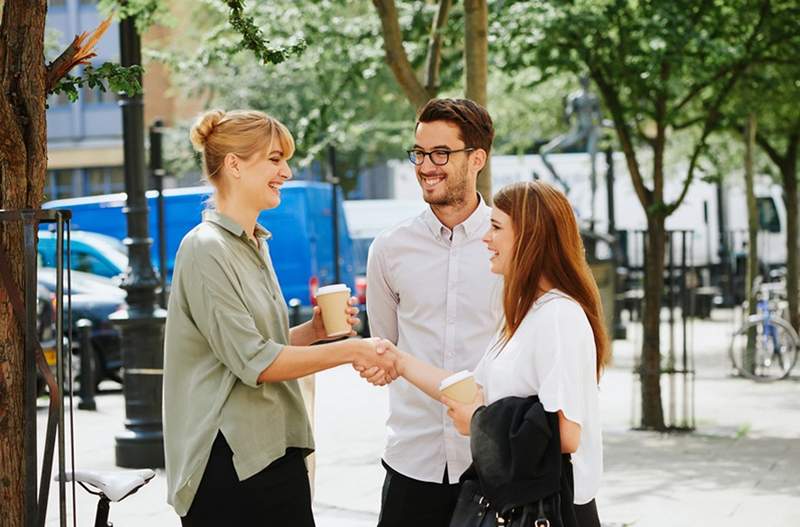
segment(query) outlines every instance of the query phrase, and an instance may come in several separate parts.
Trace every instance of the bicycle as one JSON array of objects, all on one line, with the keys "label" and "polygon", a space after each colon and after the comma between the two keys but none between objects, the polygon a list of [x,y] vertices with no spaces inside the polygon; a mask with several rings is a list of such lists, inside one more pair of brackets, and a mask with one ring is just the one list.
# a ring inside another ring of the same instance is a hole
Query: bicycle
[{"label": "bicycle", "polygon": [[[739,375],[752,380],[767,382],[780,380],[788,377],[797,362],[800,345],[800,338],[790,323],[781,316],[782,305],[785,301],[785,287],[779,283],[764,283],[760,277],[755,280],[751,297],[756,299],[756,313],[747,317],[741,327],[733,334],[729,351],[730,358],[735,371]],[[745,301],[743,308],[748,307]]]}]

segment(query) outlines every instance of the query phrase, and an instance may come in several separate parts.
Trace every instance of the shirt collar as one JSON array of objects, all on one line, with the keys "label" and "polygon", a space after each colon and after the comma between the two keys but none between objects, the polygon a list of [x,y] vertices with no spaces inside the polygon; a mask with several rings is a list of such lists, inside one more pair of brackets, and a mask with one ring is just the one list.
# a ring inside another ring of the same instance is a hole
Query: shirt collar
[{"label": "shirt collar", "polygon": [[[214,209],[205,209],[202,214],[203,220],[214,223],[230,232],[235,236],[240,238],[246,235],[244,229],[238,222]],[[258,238],[262,238],[268,241],[272,237],[271,233],[259,224],[255,224],[254,235]]]},{"label": "shirt collar", "polygon": [[[467,237],[471,238],[477,233],[484,234],[480,231],[484,226],[490,214],[490,208],[485,203],[479,192],[478,195],[478,206],[468,218],[459,225],[463,227]],[[435,236],[440,237],[443,232],[448,232],[449,230],[437,217],[429,205],[423,213],[423,218],[426,224]]]}]

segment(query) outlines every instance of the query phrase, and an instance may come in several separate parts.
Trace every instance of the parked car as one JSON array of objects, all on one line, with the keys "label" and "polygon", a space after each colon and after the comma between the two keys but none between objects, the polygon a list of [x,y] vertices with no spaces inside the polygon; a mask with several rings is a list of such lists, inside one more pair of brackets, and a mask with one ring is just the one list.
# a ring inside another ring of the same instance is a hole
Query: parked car
[{"label": "parked car", "polygon": [[[123,274],[128,264],[127,249],[120,240],[106,235],[90,231],[72,230],[70,233],[71,269],[108,278],[116,278]],[[56,233],[45,230],[40,230],[37,248],[41,267],[56,268],[56,250],[57,244]]]},{"label": "parked car", "polygon": [[422,199],[416,200],[374,199],[376,200],[348,200],[343,203],[350,235],[353,244],[356,294],[363,309],[360,314],[361,322],[361,333],[365,336],[369,336],[368,318],[366,309],[367,269],[367,259],[370,247],[375,237],[381,232],[421,213],[428,205]]},{"label": "parked car", "polygon": [[[282,187],[282,203],[278,208],[262,212],[258,221],[271,232],[270,249],[276,273],[287,302],[294,298],[299,299],[305,317],[310,312],[316,287],[333,283],[336,277],[333,263],[332,188],[330,184],[293,180]],[[43,204],[45,209],[70,209],[72,213],[72,226],[76,229],[104,234],[118,240],[126,238],[125,193],[53,201]],[[211,187],[193,187],[164,190],[165,212],[166,270],[169,283],[177,250],[184,235],[201,221],[201,212],[206,209]],[[338,239],[340,280],[355,290],[353,249],[340,199],[338,213]],[[153,243],[152,257],[154,266],[158,268],[158,242],[156,192],[150,191],[146,194],[149,211],[149,230]]]},{"label": "parked car", "polygon": [[[73,356],[79,356],[80,346],[77,322],[84,318],[92,321],[91,342],[95,354],[96,378],[98,383],[106,378],[122,383],[121,368],[122,364],[119,333],[110,322],[109,315],[125,306],[126,293],[116,285],[113,280],[96,275],[73,270],[70,277],[71,287],[71,295],[73,347]],[[55,366],[55,300],[57,272],[55,268],[40,267],[37,272],[40,319],[40,339],[48,364]],[[70,289],[65,275],[64,281],[65,307]],[[64,320],[65,334],[69,327],[69,320]]]}]

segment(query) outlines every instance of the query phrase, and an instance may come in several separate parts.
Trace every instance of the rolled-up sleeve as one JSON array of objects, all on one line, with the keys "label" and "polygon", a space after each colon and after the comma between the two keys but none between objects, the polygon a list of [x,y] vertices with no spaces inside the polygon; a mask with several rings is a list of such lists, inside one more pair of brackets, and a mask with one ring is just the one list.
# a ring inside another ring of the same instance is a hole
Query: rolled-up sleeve
[{"label": "rolled-up sleeve", "polygon": [[252,387],[258,387],[258,376],[272,363],[285,346],[263,336],[256,326],[254,319],[241,294],[242,287],[232,270],[228,269],[215,255],[213,251],[191,251],[192,284],[185,288],[188,304],[191,308],[191,315],[199,331],[208,342],[211,350],[218,360],[244,383]]}]

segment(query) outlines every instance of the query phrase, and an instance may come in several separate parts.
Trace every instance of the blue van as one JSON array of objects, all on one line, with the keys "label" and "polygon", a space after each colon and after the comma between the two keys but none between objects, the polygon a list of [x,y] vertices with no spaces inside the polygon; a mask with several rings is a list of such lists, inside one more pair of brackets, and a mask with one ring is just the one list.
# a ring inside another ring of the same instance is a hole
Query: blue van
[{"label": "blue van", "polygon": [[[273,234],[269,244],[274,266],[286,300],[298,298],[304,306],[310,305],[315,287],[335,282],[335,273],[333,264],[332,185],[324,183],[301,181],[284,183],[281,193],[282,201],[279,207],[262,213],[257,220]],[[113,194],[51,201],[42,206],[47,209],[70,209],[72,213],[72,229],[100,233],[122,241],[127,235],[126,217],[123,213],[126,197],[124,193]],[[212,188],[206,186],[164,190],[164,196],[167,282],[170,280],[178,247],[184,235],[201,221],[201,213],[205,208]],[[349,235],[341,198],[339,198],[338,215],[339,262],[340,280],[355,291],[354,264],[352,241]],[[146,195],[149,209],[149,232],[153,242],[151,253],[154,267],[158,269],[157,191],[148,191]]]}]

